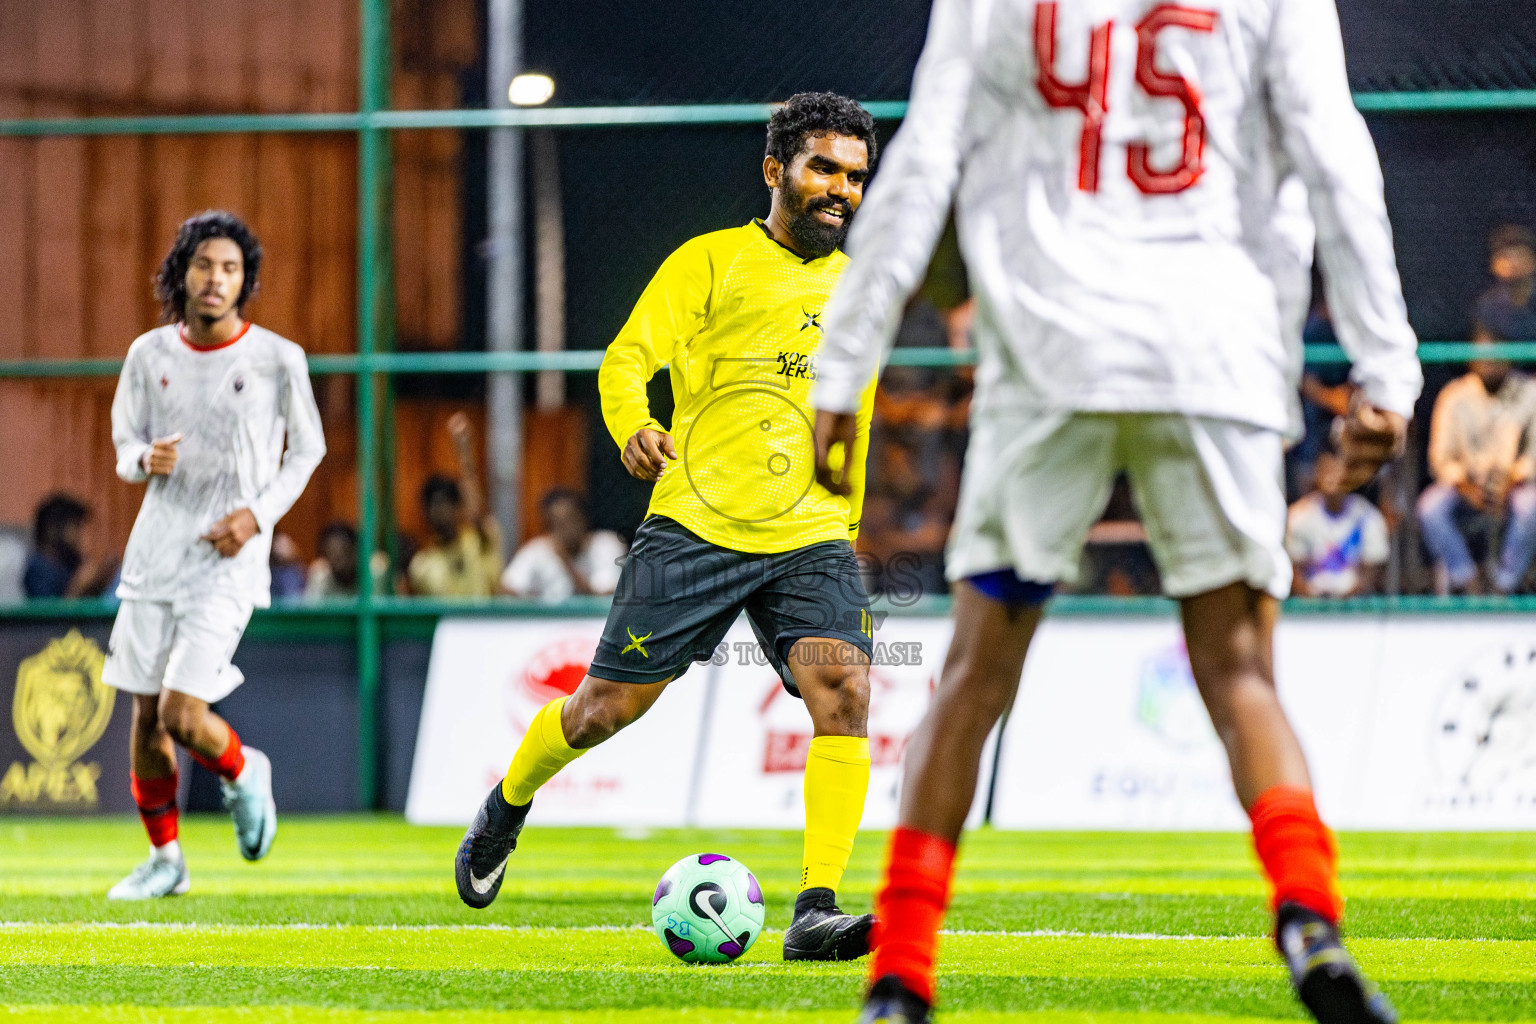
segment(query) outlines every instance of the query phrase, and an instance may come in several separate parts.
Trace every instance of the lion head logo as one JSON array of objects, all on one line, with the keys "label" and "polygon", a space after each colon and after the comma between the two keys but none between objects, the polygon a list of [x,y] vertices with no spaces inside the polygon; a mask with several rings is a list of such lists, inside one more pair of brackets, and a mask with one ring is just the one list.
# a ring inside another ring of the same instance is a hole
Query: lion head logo
[{"label": "lion head logo", "polygon": [[13,706],[13,721],[19,741],[38,763],[52,769],[67,766],[89,750],[103,735],[111,718],[116,691],[100,682],[105,656],[96,643],[72,629],[64,638],[53,640],[44,650],[20,663]]}]

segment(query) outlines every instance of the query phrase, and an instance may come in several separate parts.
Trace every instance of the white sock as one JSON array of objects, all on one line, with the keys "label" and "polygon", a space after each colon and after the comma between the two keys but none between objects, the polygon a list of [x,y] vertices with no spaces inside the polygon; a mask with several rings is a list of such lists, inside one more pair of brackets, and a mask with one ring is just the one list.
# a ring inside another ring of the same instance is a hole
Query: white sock
[{"label": "white sock", "polygon": [[152,846],[152,856],[159,860],[174,862],[182,861],[183,856],[178,840],[174,839],[161,846]]}]

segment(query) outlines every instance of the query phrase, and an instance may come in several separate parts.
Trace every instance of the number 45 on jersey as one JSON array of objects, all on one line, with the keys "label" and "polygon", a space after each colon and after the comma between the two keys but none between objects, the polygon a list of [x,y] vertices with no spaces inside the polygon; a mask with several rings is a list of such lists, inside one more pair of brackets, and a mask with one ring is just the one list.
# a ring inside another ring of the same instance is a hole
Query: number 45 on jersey
[{"label": "number 45 on jersey", "polygon": [[[1176,166],[1160,169],[1153,166],[1148,142],[1134,142],[1127,147],[1127,176],[1144,194],[1171,194],[1181,192],[1197,183],[1203,171],[1205,128],[1199,88],[1180,75],[1158,70],[1155,57],[1159,34],[1172,28],[1207,34],[1214,30],[1218,16],[1215,11],[1164,4],[1152,8],[1135,27],[1138,41],[1135,77],[1136,85],[1150,97],[1177,99],[1183,106],[1184,128],[1181,158]],[[1037,3],[1034,38],[1039,74],[1036,82],[1043,98],[1051,107],[1077,109],[1083,116],[1078,183],[1079,190],[1092,193],[1099,190],[1103,124],[1108,108],[1112,21],[1091,28],[1086,79],[1078,83],[1065,82],[1056,74],[1057,2]]]}]

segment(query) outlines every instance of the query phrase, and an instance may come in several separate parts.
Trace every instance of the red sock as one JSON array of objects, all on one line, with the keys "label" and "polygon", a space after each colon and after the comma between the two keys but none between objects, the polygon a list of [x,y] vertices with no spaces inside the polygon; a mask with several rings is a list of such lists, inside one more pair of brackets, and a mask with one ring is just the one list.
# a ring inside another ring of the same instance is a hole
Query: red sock
[{"label": "red sock", "polygon": [[930,1005],[934,1002],[934,965],[938,942],[938,932],[947,905],[956,849],[955,843],[909,828],[898,828],[891,837],[884,883],[875,901],[876,921],[872,935],[873,954],[870,970],[871,981],[893,974]]},{"label": "red sock", "polygon": [[152,845],[160,848],[178,837],[177,778],[175,774],[165,778],[151,779],[141,779],[131,774],[130,779],[131,792]]},{"label": "red sock", "polygon": [[1337,885],[1337,849],[1332,832],[1320,820],[1310,791],[1296,787],[1276,786],[1262,792],[1250,810],[1256,852],[1274,889],[1272,907],[1277,908],[1284,902],[1295,902],[1337,923],[1343,912],[1343,902]]},{"label": "red sock", "polygon": [[215,759],[194,751],[189,752],[195,761],[211,772],[228,781],[234,781],[243,769],[245,762],[241,740],[232,727],[229,727],[228,740],[224,751]]}]

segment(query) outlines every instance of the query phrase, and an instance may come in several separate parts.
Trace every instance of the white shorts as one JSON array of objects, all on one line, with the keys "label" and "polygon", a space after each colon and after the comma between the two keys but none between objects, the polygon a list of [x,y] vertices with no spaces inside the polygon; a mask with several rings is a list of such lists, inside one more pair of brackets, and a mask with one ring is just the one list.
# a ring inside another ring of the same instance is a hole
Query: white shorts
[{"label": "white shorts", "polygon": [[1226,420],[1153,413],[992,413],[974,418],[963,474],[959,504],[947,549],[947,575],[951,581],[1011,567],[1020,578],[1041,583],[1075,582],[1086,534],[1105,509],[1117,471],[1126,471],[1168,597],[1192,597],[1239,581],[1283,599],[1290,593],[1292,566],[1284,547],[1287,508],[1283,480],[1283,440],[1276,431]]},{"label": "white shorts", "polygon": [[129,599],[121,603],[109,641],[109,651],[102,673],[103,683],[132,694],[153,695],[166,688],[212,703],[228,695],[245,680],[242,673],[230,661],[252,613],[252,604],[232,597],[206,596],[193,600],[166,602]]}]

